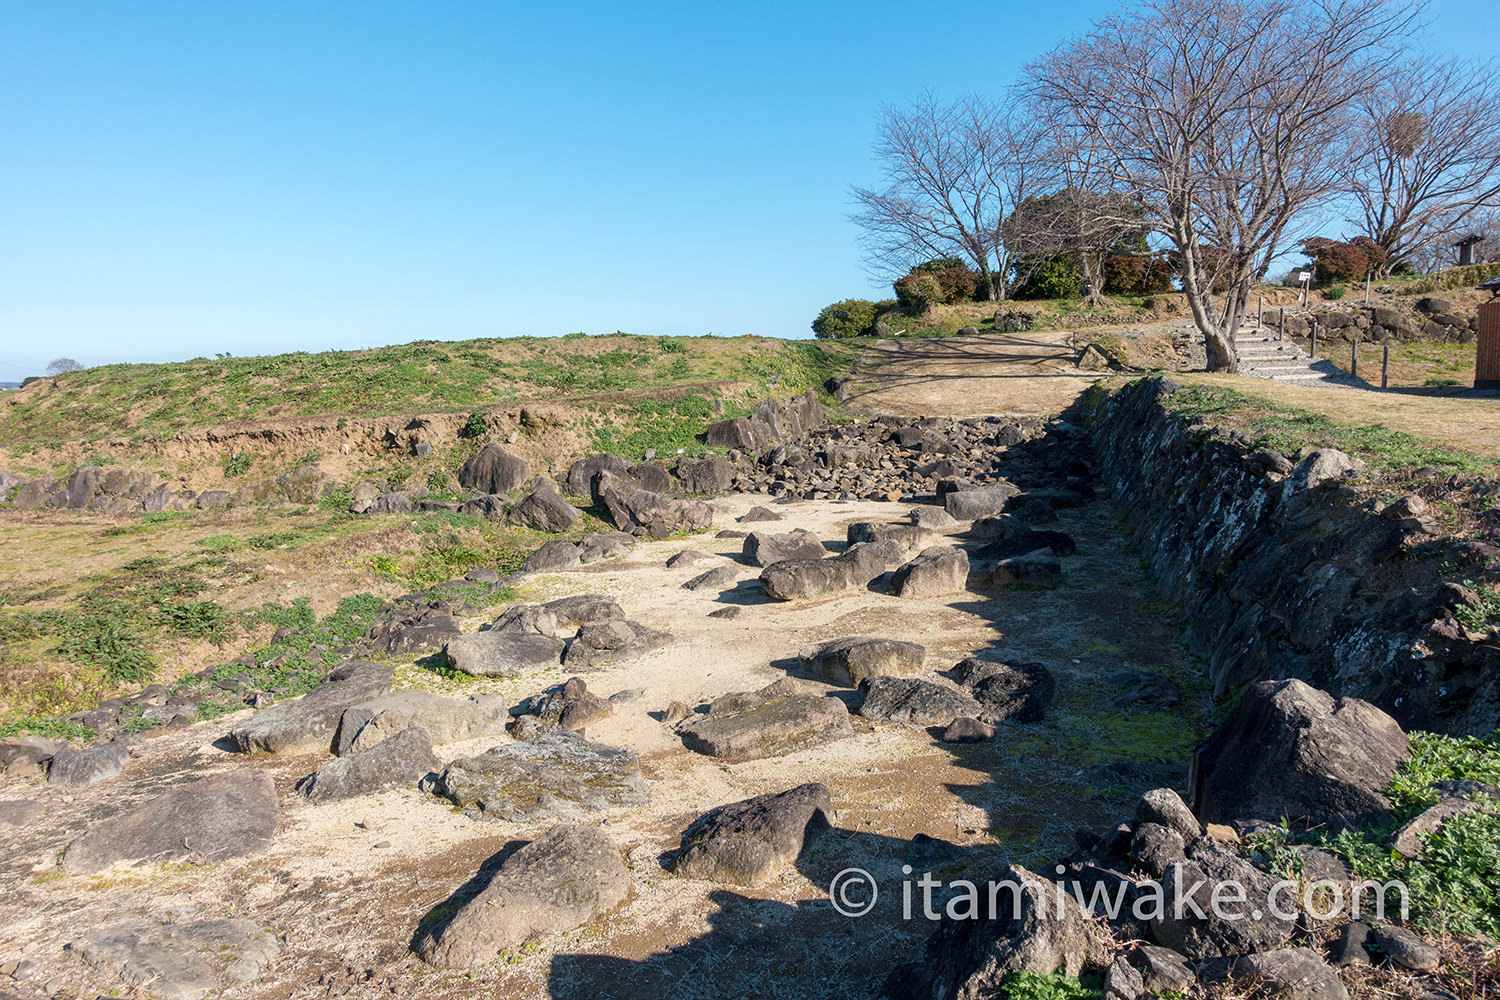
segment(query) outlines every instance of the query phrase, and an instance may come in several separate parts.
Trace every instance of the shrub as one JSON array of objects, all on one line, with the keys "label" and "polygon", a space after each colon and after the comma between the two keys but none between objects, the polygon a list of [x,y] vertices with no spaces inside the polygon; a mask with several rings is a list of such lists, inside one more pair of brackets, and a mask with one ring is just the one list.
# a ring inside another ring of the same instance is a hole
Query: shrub
[{"label": "shrub", "polygon": [[1122,295],[1146,295],[1170,291],[1173,277],[1173,266],[1162,257],[1133,254],[1116,254],[1106,258],[1104,264],[1105,283],[1104,290],[1107,294]]},{"label": "shrub", "polygon": [[941,284],[935,276],[930,274],[912,273],[897,280],[893,285],[899,304],[907,309],[924,310],[933,305],[941,304],[945,301]]},{"label": "shrub", "polygon": [[979,277],[966,266],[960,265],[946,268],[933,274],[942,289],[943,301],[948,304],[966,302],[974,300]]},{"label": "shrub", "polygon": [[1367,237],[1360,236],[1348,241],[1337,241],[1315,236],[1302,242],[1301,249],[1311,259],[1316,278],[1319,282],[1363,279],[1367,274],[1388,260],[1388,253]]},{"label": "shrub", "polygon": [[236,452],[231,454],[224,464],[223,470],[225,478],[234,478],[245,474],[251,468],[252,460],[248,454],[241,452]]},{"label": "shrub", "polygon": [[845,339],[867,334],[873,330],[876,322],[877,312],[875,303],[861,299],[846,299],[826,306],[813,321],[811,327],[819,339]]},{"label": "shrub", "polygon": [[1033,269],[1025,282],[1016,291],[1013,297],[1019,300],[1074,299],[1082,295],[1082,281],[1076,261],[1059,258],[1038,265]]},{"label": "shrub", "polygon": [[1347,292],[1346,286],[1342,284],[1337,284],[1331,286],[1324,291],[1324,295],[1326,299],[1335,301],[1343,298]]}]

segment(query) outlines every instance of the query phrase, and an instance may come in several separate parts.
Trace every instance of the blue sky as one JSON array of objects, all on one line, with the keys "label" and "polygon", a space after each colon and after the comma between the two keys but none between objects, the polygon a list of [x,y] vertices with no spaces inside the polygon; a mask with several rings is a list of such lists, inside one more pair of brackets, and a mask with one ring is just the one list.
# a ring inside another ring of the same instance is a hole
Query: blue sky
[{"label": "blue sky", "polygon": [[[1025,61],[1085,27],[1105,3],[558,4],[460,3],[0,3],[0,381],[35,373],[60,354],[91,364],[369,346],[420,339],[590,332],[804,336],[818,308],[843,296],[883,296],[859,266],[847,186],[879,178],[869,149],[879,108],[930,88],[942,97],[1001,90]],[[1452,0],[1434,5],[1433,44],[1484,57],[1495,49],[1488,1]]]}]

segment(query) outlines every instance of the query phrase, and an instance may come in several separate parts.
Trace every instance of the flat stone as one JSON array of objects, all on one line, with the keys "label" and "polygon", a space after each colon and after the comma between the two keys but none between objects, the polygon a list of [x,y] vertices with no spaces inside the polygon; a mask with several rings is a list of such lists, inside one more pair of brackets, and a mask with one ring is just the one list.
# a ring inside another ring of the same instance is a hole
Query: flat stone
[{"label": "flat stone", "polygon": [[805,646],[797,654],[803,670],[832,684],[856,688],[866,679],[882,676],[909,676],[921,672],[926,656],[926,648],[915,643],[865,636],[839,638]]},{"label": "flat stone", "polygon": [[614,909],[629,896],[630,880],[617,847],[601,829],[565,824],[554,827],[507,858],[488,885],[474,898],[464,903],[445,924],[418,944],[417,951],[422,960],[442,969],[481,968],[529,943],[570,931]]},{"label": "flat stone", "polygon": [[1384,955],[1395,965],[1412,971],[1429,973],[1437,971],[1440,965],[1441,955],[1439,949],[1428,943],[1413,931],[1396,925],[1387,924],[1372,928],[1369,942],[1376,951]]},{"label": "flat stone", "polygon": [[343,713],[333,747],[334,753],[339,756],[368,749],[412,727],[422,728],[435,744],[445,744],[500,733],[508,716],[504,700],[492,695],[462,700],[446,698],[422,689],[410,689],[391,693],[350,708]]},{"label": "flat stone", "polygon": [[796,859],[810,839],[831,827],[834,814],[828,789],[820,783],[808,783],[780,793],[767,794],[722,806],[700,817],[685,831],[674,867],[676,875],[726,884],[751,887],[766,884]]},{"label": "flat stone", "polygon": [[551,490],[542,489],[532,492],[511,508],[507,516],[510,522],[537,530],[555,533],[565,531],[578,521],[581,515],[578,510]]},{"label": "flat stone", "polygon": [[892,577],[891,586],[893,591],[903,598],[918,598],[942,596],[966,591],[970,565],[968,555],[963,550],[949,546],[935,546],[922,550],[918,556],[898,569]]},{"label": "flat stone", "polygon": [[580,561],[585,564],[622,555],[635,546],[636,540],[634,535],[621,531],[591,533],[579,541]]},{"label": "flat stone", "polygon": [[1018,491],[1010,484],[996,484],[969,490],[950,492],[943,499],[945,511],[957,521],[970,521],[1002,511],[1007,501]]},{"label": "flat stone", "polygon": [[687,549],[673,555],[666,562],[667,568],[675,568],[691,566],[705,560],[710,560],[715,558],[714,554],[695,549]]},{"label": "flat stone", "polygon": [[958,526],[959,522],[943,508],[932,506],[925,506],[912,509],[908,515],[911,522],[921,528],[931,531],[940,531]]},{"label": "flat stone", "polygon": [[779,756],[853,735],[846,706],[839,700],[801,692],[798,686],[789,678],[777,682],[760,691],[717,700],[706,715],[694,715],[678,725],[677,730],[688,748],[708,756],[733,760],[743,760]]},{"label": "flat stone", "polygon": [[128,811],[96,823],[69,846],[62,862],[66,871],[86,874],[103,870],[118,862],[158,863],[190,860],[197,863],[209,863],[255,854],[269,847],[281,817],[272,778],[267,771],[244,768],[188,782],[162,793]]},{"label": "flat stone", "polygon": [[346,709],[388,693],[394,669],[392,665],[363,661],[349,661],[331,672],[322,684],[299,698],[274,705],[231,729],[228,737],[235,751],[243,753],[262,751],[274,754],[290,754],[329,751],[343,713]]},{"label": "flat stone", "polygon": [[560,626],[580,627],[625,617],[623,609],[613,598],[596,594],[585,594],[556,599],[545,603],[542,607],[553,614]]},{"label": "flat stone", "polygon": [[717,592],[733,588],[737,582],[737,573],[732,567],[722,566],[705,571],[682,584],[682,588],[694,592],[712,591]]},{"label": "flat stone", "polygon": [[126,986],[140,988],[166,1000],[198,1000],[228,983],[248,983],[258,978],[281,949],[276,935],[247,919],[224,919],[161,925],[151,920],[129,920],[94,928],[65,946],[65,950],[77,955],[91,966],[117,976]]},{"label": "flat stone", "polygon": [[559,570],[581,565],[581,554],[578,545],[562,540],[553,540],[544,543],[526,557],[521,568],[522,573],[533,573]]},{"label": "flat stone", "polygon": [[918,549],[923,546],[930,536],[927,530],[909,522],[888,523],[867,521],[851,523],[846,530],[846,539],[848,546],[863,543],[885,541],[893,541],[909,550]]},{"label": "flat stone", "polygon": [[963,717],[978,717],[983,707],[963,691],[918,678],[887,676],[876,676],[863,683],[865,695],[859,714],[867,718],[883,721],[946,726]]},{"label": "flat stone", "polygon": [[473,676],[486,677],[514,677],[560,665],[567,645],[563,640],[548,636],[518,632],[499,632],[492,631],[458,636],[444,646],[443,653],[449,666]]},{"label": "flat stone", "polygon": [[994,738],[996,732],[993,726],[987,724],[974,717],[957,717],[949,724],[940,737],[943,742],[956,743],[983,742]]},{"label": "flat stone", "polygon": [[413,785],[442,767],[442,762],[434,755],[430,738],[425,730],[413,726],[368,748],[334,760],[298,783],[296,791],[314,804],[324,804],[404,786]]},{"label": "flat stone", "polygon": [[1049,549],[1039,549],[1032,552],[998,560],[991,575],[992,582],[998,586],[1021,586],[1053,589],[1061,583],[1062,575],[1061,560]]},{"label": "flat stone", "polygon": [[1247,979],[1258,985],[1264,993],[1289,1000],[1347,1000],[1349,994],[1336,971],[1311,949],[1298,947],[1241,956],[1234,965],[1237,979]]},{"label": "flat stone", "polygon": [[756,505],[751,508],[738,520],[742,523],[767,522],[780,521],[784,519],[782,515],[763,506]]},{"label": "flat stone", "polygon": [[1460,815],[1477,811],[1481,808],[1477,802],[1460,799],[1447,799],[1428,808],[1401,826],[1391,837],[1391,849],[1408,860],[1420,856],[1425,838],[1440,829],[1448,820]]},{"label": "flat stone", "polygon": [[84,787],[118,777],[131,755],[129,747],[123,743],[112,742],[81,750],[64,749],[58,752],[51,760],[48,772],[48,782],[79,787]]},{"label": "flat stone", "polygon": [[737,605],[728,605],[709,613],[708,617],[723,619],[735,619],[739,617],[742,609]]},{"label": "flat stone", "polygon": [[524,742],[493,748],[484,754],[452,761],[436,778],[424,780],[422,787],[458,804],[466,815],[478,819],[496,818],[517,822],[546,818],[573,819],[616,806],[639,805],[648,800],[636,753],[591,741],[571,732],[550,732]]},{"label": "flat stone", "polygon": [[37,819],[43,814],[44,810],[40,803],[29,800],[5,800],[0,802],[0,827],[13,826],[25,826]]}]

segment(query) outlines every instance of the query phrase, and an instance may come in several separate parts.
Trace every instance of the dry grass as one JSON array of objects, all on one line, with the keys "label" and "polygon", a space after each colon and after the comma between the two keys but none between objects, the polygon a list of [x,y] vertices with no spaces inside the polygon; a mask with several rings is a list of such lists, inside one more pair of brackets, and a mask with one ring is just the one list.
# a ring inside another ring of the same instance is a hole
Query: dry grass
[{"label": "dry grass", "polygon": [[1490,458],[1500,458],[1500,399],[1373,392],[1333,388],[1325,389],[1283,385],[1268,380],[1201,373],[1186,373],[1172,377],[1185,384],[1217,385],[1282,406],[1313,412],[1345,425],[1371,427],[1382,426],[1390,430],[1412,434],[1448,448]]}]

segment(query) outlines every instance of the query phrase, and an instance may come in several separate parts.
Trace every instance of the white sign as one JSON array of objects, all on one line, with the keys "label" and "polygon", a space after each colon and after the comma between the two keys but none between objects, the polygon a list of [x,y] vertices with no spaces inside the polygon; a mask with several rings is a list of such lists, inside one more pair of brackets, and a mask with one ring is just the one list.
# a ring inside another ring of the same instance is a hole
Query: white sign
[{"label": "white sign", "polygon": [[1312,278],[1311,272],[1299,272],[1298,280],[1302,282],[1309,282]]}]

